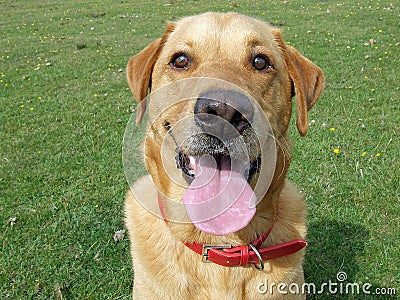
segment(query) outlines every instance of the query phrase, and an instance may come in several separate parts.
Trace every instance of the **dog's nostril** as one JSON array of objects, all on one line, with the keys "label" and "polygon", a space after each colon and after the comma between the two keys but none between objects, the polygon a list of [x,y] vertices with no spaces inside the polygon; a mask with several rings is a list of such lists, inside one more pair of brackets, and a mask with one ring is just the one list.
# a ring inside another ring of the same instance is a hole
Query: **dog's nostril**
[{"label": "dog's nostril", "polygon": [[240,134],[241,133],[250,126],[250,124],[246,118],[241,113],[237,112],[235,112],[232,118],[231,123],[237,130]]},{"label": "dog's nostril", "polygon": [[[211,91],[204,94],[199,98],[197,100],[194,111],[196,123],[208,133],[225,139],[234,137],[242,133],[245,129],[249,128],[254,114],[253,108],[248,98],[240,93],[227,91]],[[224,120],[230,123],[232,126],[227,125]]]},{"label": "dog's nostril", "polygon": [[212,106],[213,107],[211,107],[207,110],[202,113],[205,113],[213,115],[218,116],[217,110],[216,108]]}]

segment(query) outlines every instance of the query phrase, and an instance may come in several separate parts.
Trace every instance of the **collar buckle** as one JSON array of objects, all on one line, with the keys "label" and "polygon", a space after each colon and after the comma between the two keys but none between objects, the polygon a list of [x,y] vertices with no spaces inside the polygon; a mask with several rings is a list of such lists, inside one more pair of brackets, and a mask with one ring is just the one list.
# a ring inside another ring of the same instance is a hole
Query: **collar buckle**
[{"label": "collar buckle", "polygon": [[211,249],[231,249],[232,247],[232,245],[221,245],[207,244],[203,244],[202,247],[202,261],[205,262],[212,262],[208,260],[209,256],[208,251]]}]

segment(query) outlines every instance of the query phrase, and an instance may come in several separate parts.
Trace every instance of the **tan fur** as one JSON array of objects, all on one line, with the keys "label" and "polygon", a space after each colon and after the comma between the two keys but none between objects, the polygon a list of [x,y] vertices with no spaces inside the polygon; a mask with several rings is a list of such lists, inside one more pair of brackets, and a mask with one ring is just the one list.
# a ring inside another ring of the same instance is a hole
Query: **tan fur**
[{"label": "tan fur", "polygon": [[[305,295],[294,294],[284,295],[277,293],[260,294],[256,288],[266,280],[270,283],[300,284],[304,283],[302,265],[304,251],[284,257],[268,261],[265,270],[260,272],[251,267],[225,267],[210,263],[203,263],[200,256],[185,246],[183,242],[209,243],[245,245],[274,225],[271,233],[262,247],[274,245],[296,239],[304,239],[306,235],[306,205],[294,185],[285,179],[290,162],[290,144],[287,134],[292,108],[293,86],[297,104],[297,126],[300,134],[305,135],[307,131],[307,111],[315,104],[324,86],[323,73],[318,67],[284,42],[279,31],[261,21],[233,13],[222,14],[209,13],[190,17],[168,25],[164,35],[130,60],[127,67],[128,83],[139,104],[147,94],[149,88],[155,90],[181,79],[196,77],[208,77],[226,80],[248,92],[259,104],[268,117],[276,139],[277,163],[271,186],[257,208],[256,214],[249,225],[240,231],[224,236],[213,236],[197,230],[192,224],[167,223],[141,206],[132,194],[140,195],[142,201],[147,199],[152,203],[157,197],[157,190],[167,197],[181,201],[184,190],[169,179],[161,165],[161,143],[166,133],[163,122],[166,118],[172,124],[193,113],[194,103],[177,106],[153,123],[145,140],[145,164],[154,181],[147,177],[139,179],[127,194],[125,205],[126,224],[131,242],[131,252],[135,273],[133,299],[304,299]],[[271,59],[275,70],[268,74],[256,73],[249,62],[254,45]],[[174,70],[168,65],[172,55],[184,51],[190,53],[194,64],[187,70]],[[155,114],[157,104],[149,100],[148,114]],[[138,112],[138,121],[142,118],[145,107],[142,103]]]}]

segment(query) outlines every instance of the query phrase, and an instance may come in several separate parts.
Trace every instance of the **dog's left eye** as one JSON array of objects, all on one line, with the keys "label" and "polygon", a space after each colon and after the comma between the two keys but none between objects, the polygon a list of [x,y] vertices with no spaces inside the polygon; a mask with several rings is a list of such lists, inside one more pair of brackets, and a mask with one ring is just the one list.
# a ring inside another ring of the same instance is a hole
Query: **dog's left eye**
[{"label": "dog's left eye", "polygon": [[189,58],[184,54],[176,54],[172,59],[170,63],[171,66],[176,69],[187,69],[189,65]]},{"label": "dog's left eye", "polygon": [[255,69],[259,71],[265,70],[271,68],[272,68],[272,66],[266,57],[265,57],[261,55],[258,55],[254,57],[252,61],[252,64]]}]

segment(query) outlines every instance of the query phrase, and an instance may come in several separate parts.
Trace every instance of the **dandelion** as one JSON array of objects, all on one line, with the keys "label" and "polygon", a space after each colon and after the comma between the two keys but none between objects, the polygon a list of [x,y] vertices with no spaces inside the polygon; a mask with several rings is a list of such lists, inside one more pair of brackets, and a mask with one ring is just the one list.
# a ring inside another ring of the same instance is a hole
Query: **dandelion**
[{"label": "dandelion", "polygon": [[34,109],[34,107],[30,107],[30,111],[33,111]]},{"label": "dandelion", "polygon": [[332,132],[336,130],[336,128],[332,127],[331,126],[330,131],[332,131]]},{"label": "dandelion", "polygon": [[333,151],[335,154],[339,154],[340,150],[338,148],[334,148]]},{"label": "dandelion", "polygon": [[376,157],[380,157],[382,155],[380,153],[376,153],[375,155]]},{"label": "dandelion", "polygon": [[361,156],[362,154],[362,157],[365,157],[367,153],[368,152],[363,151],[365,152],[362,152]]}]

